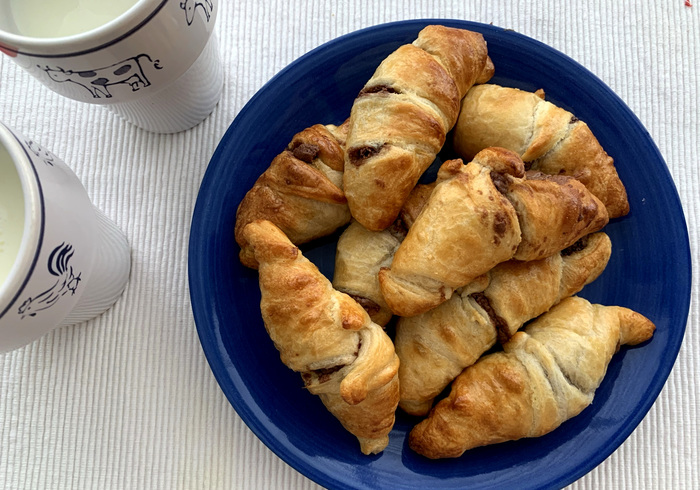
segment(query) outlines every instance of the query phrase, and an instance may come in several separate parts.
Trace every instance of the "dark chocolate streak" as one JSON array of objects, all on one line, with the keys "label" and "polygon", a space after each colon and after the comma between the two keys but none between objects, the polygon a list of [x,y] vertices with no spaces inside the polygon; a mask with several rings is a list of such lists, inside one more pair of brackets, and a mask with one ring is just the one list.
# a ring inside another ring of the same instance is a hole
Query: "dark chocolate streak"
[{"label": "dark chocolate streak", "polygon": [[330,368],[315,370],[316,375],[317,373],[319,383],[323,383],[329,380],[332,374],[338,371],[344,367],[344,365],[337,365],[339,366],[334,366]]},{"label": "dark chocolate streak", "polygon": [[368,298],[362,296],[349,294],[349,296],[353,298],[369,315],[373,315],[379,312],[381,308],[377,303]]},{"label": "dark chocolate streak", "polygon": [[578,240],[574,244],[567,248],[561,251],[561,255],[566,257],[578,252],[586,248],[588,244],[589,238],[588,234]]},{"label": "dark chocolate streak", "polygon": [[[317,369],[309,372],[305,372],[301,375],[304,382],[307,387],[313,382],[314,375],[316,375],[317,381],[320,384],[327,382],[331,377],[332,375],[346,366],[346,364],[342,364],[326,368]],[[360,338],[357,347],[353,355],[357,357],[361,348],[362,342]]]},{"label": "dark chocolate streak", "polygon": [[348,156],[351,163],[356,166],[361,166],[366,160],[379,153],[385,145],[381,145],[379,146],[364,146],[353,148],[348,150]]},{"label": "dark chocolate streak", "polygon": [[486,312],[497,331],[499,342],[503,343],[507,341],[510,336],[507,323],[500,317],[495,312],[488,298],[482,293],[473,293],[471,296],[477,303]]},{"label": "dark chocolate streak", "polygon": [[505,175],[492,171],[491,170],[490,176],[496,189],[502,194],[506,193],[508,189],[508,181]]},{"label": "dark chocolate streak", "polygon": [[394,94],[400,94],[401,92],[394,88],[387,85],[379,84],[381,85],[377,85],[363,88],[358,95],[358,98],[366,95],[373,94],[379,94],[383,95]]},{"label": "dark chocolate streak", "polygon": [[306,163],[312,163],[318,154],[320,148],[316,145],[305,143],[301,143],[292,148],[292,152],[294,157]]}]

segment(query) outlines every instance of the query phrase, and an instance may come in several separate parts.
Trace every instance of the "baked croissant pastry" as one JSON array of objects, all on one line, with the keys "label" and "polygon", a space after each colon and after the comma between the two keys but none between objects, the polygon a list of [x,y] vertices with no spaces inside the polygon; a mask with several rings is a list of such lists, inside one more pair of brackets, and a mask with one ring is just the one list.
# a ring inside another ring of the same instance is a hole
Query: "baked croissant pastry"
[{"label": "baked croissant pastry", "polygon": [[390,268],[382,268],[379,273],[380,286],[386,302],[394,313],[400,316],[412,316],[425,312],[449,299],[455,289],[464,286],[496,265],[511,258],[520,243],[521,233],[515,209],[494,183],[505,179],[504,174],[520,178],[524,176],[523,162],[514,152],[496,148],[481,151],[467,166],[460,160],[451,160],[443,163],[438,172],[438,182],[424,207],[396,252]]},{"label": "baked croissant pastry", "polygon": [[544,259],[526,262],[511,260],[498,265],[489,272],[489,286],[476,299],[488,312],[497,327],[499,343],[505,343],[527,322],[545,312],[564,298],[574,295],[600,276],[608,264],[612,249],[610,238],[603,232],[597,232],[582,238],[572,246]]},{"label": "baked croissant pastry", "polygon": [[467,161],[482,149],[491,146],[500,146],[517,152],[532,170],[554,175],[562,174],[571,176],[582,182],[606,206],[610,219],[625,215],[630,211],[625,188],[618,175],[613,160],[604,150],[585,122],[579,120],[571,113],[545,100],[543,90],[532,93],[517,89],[488,84],[473,87],[463,99],[459,118],[453,132],[453,143],[455,151]]},{"label": "baked croissant pastry", "polygon": [[635,345],[650,339],[655,329],[654,324],[642,315],[624,307],[595,305],[579,297],[569,297],[513,336],[502,351],[485,356],[472,366],[464,370],[454,381],[449,396],[438,403],[427,418],[418,424],[409,434],[409,446],[415,451],[430,458],[458,457],[470,448],[528,437],[536,437],[551,432],[565,421],[577,415],[592,402],[595,391],[603,380],[610,360],[621,344]]},{"label": "baked croissant pastry", "polygon": [[400,212],[399,218],[407,229],[411,227],[427,202],[433,190],[437,184],[437,181],[426,184],[419,184],[412,190]]},{"label": "baked croissant pastry", "polygon": [[337,290],[347,293],[363,306],[375,323],[385,326],[394,315],[384,299],[379,283],[378,273],[381,268],[390,266],[397,248],[406,236],[407,230],[413,223],[427,201],[436,182],[428,184],[419,184],[413,189],[400,213],[399,217],[389,228],[379,231],[370,231],[354,220],[340,236],[337,244],[333,285]]},{"label": "baked croissant pastry", "polygon": [[375,231],[385,229],[395,221],[405,201],[423,173],[432,163],[457,119],[462,98],[473,84],[486,82],[493,74],[494,68],[489,58],[485,41],[480,33],[436,25],[424,27],[412,44],[403,45],[384,59],[353,103],[349,123],[344,175],[344,187],[352,216],[366,228]]},{"label": "baked croissant pastry", "polygon": [[571,246],[582,237],[601,229],[608,223],[608,213],[604,205],[577,180],[564,175],[552,176],[534,171],[528,171],[525,179],[516,179],[510,178],[505,195],[514,207],[518,216],[521,233],[521,240],[513,257],[518,260],[527,261],[542,259]]},{"label": "baked croissant pastry", "polygon": [[380,288],[378,277],[379,270],[390,265],[396,250],[404,238],[406,231],[399,219],[395,224],[382,231],[369,231],[359,223],[353,220],[340,236],[337,243],[334,274],[332,283],[334,288],[349,295],[359,303],[368,313],[372,321],[383,327],[389,322],[393,314],[385,301]]},{"label": "baked croissant pastry", "polygon": [[[536,171],[526,171],[526,179],[507,177],[508,182],[500,182],[501,186],[507,189],[505,195],[515,208],[521,230],[521,239],[513,259],[531,261],[547,257],[569,247],[582,237],[601,229],[608,223],[609,218],[605,206],[576,179],[564,175],[552,176]],[[406,227],[410,228],[429,198],[437,182],[427,184],[419,184],[414,188],[401,211],[400,216]]]},{"label": "baked croissant pastry", "polygon": [[[599,230],[608,222],[607,209],[578,180],[567,176],[552,176],[532,171],[522,174],[523,161],[513,152],[500,148],[488,148],[478,153],[472,162],[465,167],[459,159],[447,162],[439,169],[437,183],[417,186],[401,213],[405,222],[414,222],[411,227],[420,230],[409,234],[397,251],[399,258],[379,273],[382,291],[389,307],[399,316],[412,316],[424,312],[448,299],[451,292],[499,263],[512,258],[523,261],[540,260],[571,246],[582,237]],[[462,185],[449,185],[461,191],[447,194],[445,181],[477,172],[479,168],[493,168],[484,181],[492,184],[487,192],[472,178],[462,178]],[[512,221],[513,211],[517,221]],[[421,266],[420,277],[416,274]]]},{"label": "baked croissant pastry", "polygon": [[462,370],[475,362],[498,341],[505,344],[523,324],[547,311],[564,298],[574,295],[600,275],[605,268],[611,255],[611,241],[605,233],[599,232],[583,238],[573,247],[544,259],[527,262],[511,260],[497,265],[484,276],[465,287],[457,290],[450,300],[423,314],[408,318],[400,318],[396,327],[395,348],[399,357],[400,407],[410,415],[424,415],[428,413],[435,399]]},{"label": "baked croissant pastry", "polygon": [[320,397],[324,404],[346,429],[358,438],[362,453],[369,454],[381,452],[388,445],[388,435],[393,426],[398,399],[398,360],[391,340],[380,326],[372,322],[363,308],[346,294],[334,290],[331,284],[285,235],[279,228],[269,221],[257,220],[245,226],[243,235],[259,265],[259,280],[261,292],[260,306],[265,327],[286,365],[301,374],[307,389]]},{"label": "baked croissant pastry", "polygon": [[257,264],[242,232],[246,224],[258,219],[267,219],[274,223],[296,244],[301,244],[329,234],[349,222],[351,217],[342,188],[342,179],[344,156],[343,142],[346,135],[347,123],[340,126],[326,125],[314,125],[295,135],[288,147],[273,160],[269,167],[258,179],[244,197],[237,210],[235,229],[235,238],[241,249],[239,257],[244,266],[256,268]]}]

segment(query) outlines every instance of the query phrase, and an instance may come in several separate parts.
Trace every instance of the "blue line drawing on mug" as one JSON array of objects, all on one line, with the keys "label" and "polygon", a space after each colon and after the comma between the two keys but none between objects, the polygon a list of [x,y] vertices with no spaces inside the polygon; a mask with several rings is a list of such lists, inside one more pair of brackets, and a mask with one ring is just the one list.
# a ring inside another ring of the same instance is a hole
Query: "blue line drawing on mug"
[{"label": "blue line drawing on mug", "polygon": [[63,242],[59,246],[55,247],[49,256],[47,267],[50,274],[58,278],[54,284],[49,288],[33,297],[27,298],[18,309],[18,314],[23,318],[36,316],[38,312],[45,310],[53,306],[66,294],[75,295],[81,281],[82,272],[75,273],[73,268],[69,263],[74,254],[73,246],[69,243]]},{"label": "blue line drawing on mug", "polygon": [[139,55],[105,67],[88,70],[77,71],[64,69],[60,67],[54,67],[37,65],[37,67],[46,72],[50,79],[59,83],[70,82],[81,86],[88,90],[94,98],[111,98],[112,95],[107,87],[123,84],[130,86],[131,90],[135,92],[151,85],[143,69],[141,59],[145,58],[158,70],[162,69],[159,59],[154,61],[147,53]]},{"label": "blue line drawing on mug", "polygon": [[190,25],[193,23],[196,9],[200,7],[204,14],[208,23],[209,21],[214,7],[213,0],[185,0],[180,3],[180,9],[185,10],[187,24]]},{"label": "blue line drawing on mug", "polygon": [[26,140],[25,143],[27,147],[30,151],[32,153],[42,160],[47,166],[54,166],[54,162],[56,157],[49,151],[45,149],[40,145],[32,140]]}]

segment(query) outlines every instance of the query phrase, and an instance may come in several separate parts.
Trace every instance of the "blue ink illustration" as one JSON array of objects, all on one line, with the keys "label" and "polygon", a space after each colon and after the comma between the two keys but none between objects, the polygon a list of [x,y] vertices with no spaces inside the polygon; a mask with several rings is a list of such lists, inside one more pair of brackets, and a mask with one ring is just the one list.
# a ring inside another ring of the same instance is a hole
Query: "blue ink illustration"
[{"label": "blue ink illustration", "polygon": [[135,92],[151,85],[144,71],[142,64],[142,59],[148,60],[156,70],[161,70],[160,60],[153,60],[148,54],[142,54],[108,66],[91,70],[76,71],[64,69],[60,67],[55,67],[36,65],[47,74],[50,79],[59,83],[70,82],[81,86],[88,90],[94,98],[112,98],[109,87],[122,84],[127,85]]},{"label": "blue ink illustration", "polygon": [[81,281],[81,272],[75,273],[73,268],[69,263],[74,254],[74,250],[72,245],[63,242],[50,253],[47,266],[50,274],[58,278],[53,286],[35,296],[27,298],[18,309],[18,314],[23,318],[36,316],[38,312],[45,310],[53,306],[66,294],[74,295],[76,292]]},{"label": "blue ink illustration", "polygon": [[185,10],[187,24],[190,25],[193,23],[196,11],[199,6],[203,12],[207,22],[209,22],[214,7],[213,0],[185,0],[180,3],[181,9]]},{"label": "blue ink illustration", "polygon": [[50,151],[46,150],[38,144],[32,140],[26,140],[25,143],[30,151],[44,162],[48,166],[54,166],[55,157]]}]

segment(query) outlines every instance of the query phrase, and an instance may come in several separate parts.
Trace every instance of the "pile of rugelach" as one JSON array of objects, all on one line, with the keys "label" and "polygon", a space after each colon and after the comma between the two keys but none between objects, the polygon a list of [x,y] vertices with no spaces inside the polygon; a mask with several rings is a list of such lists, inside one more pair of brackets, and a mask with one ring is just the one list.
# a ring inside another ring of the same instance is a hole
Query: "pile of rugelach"
[{"label": "pile of rugelach", "polygon": [[[339,126],[317,124],[298,133],[255,183],[238,207],[235,234],[243,264],[259,270],[262,320],[284,363],[301,374],[304,384],[359,441],[363,454],[379,453],[387,446],[397,408],[425,418],[410,432],[409,447],[430,458],[456,457],[472,447],[547,434],[589,405],[618,346],[642,343],[653,336],[654,323],[625,307],[595,305],[574,295],[603,272],[611,255],[611,240],[602,230],[611,218],[623,217],[629,210],[626,192],[612,161],[585,123],[567,111],[544,100],[544,94],[487,84],[495,72],[482,34],[433,24],[423,29],[412,44],[403,45],[384,59],[354,101],[349,119]],[[343,229],[338,241],[333,282],[327,280],[297,246]],[[418,182],[448,140],[460,158],[443,162],[433,183]],[[392,337],[383,328],[395,321]],[[451,384],[449,395],[439,396]]]}]

